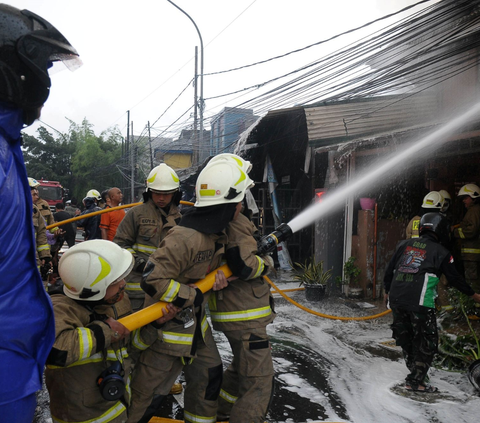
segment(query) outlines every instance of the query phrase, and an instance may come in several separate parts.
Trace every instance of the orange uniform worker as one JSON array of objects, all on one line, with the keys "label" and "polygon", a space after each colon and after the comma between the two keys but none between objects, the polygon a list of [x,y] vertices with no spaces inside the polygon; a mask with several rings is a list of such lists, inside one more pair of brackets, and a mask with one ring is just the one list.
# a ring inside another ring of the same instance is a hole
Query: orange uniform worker
[{"label": "orange uniform worker", "polygon": [[[125,210],[121,209],[102,214],[100,224],[100,228],[102,236],[102,239],[113,241],[118,227],[125,216],[126,213]],[[117,187],[113,187],[107,191],[107,197],[109,200],[109,205],[106,207],[115,207],[119,206],[123,199],[123,195],[121,190]]]}]

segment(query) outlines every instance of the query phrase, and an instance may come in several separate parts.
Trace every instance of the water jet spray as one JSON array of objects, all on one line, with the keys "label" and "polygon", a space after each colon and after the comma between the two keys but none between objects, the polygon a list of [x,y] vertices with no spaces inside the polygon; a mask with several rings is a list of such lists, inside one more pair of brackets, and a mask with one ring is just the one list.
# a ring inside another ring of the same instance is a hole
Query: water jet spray
[{"label": "water jet spray", "polygon": [[299,214],[286,224],[283,223],[277,227],[275,231],[261,239],[258,244],[258,253],[273,252],[278,243],[286,240],[295,233],[311,224],[335,209],[344,204],[346,198],[350,195],[358,192],[365,186],[379,180],[382,177],[400,164],[419,155],[423,150],[424,154],[427,148],[438,148],[445,143],[452,134],[474,117],[480,115],[480,102],[475,104],[466,112],[454,118],[437,130],[433,132],[404,150],[399,152],[395,152],[390,159],[383,161],[374,169],[363,175],[358,176],[353,183],[349,183],[332,193],[328,193],[322,196],[322,201],[312,205]]}]

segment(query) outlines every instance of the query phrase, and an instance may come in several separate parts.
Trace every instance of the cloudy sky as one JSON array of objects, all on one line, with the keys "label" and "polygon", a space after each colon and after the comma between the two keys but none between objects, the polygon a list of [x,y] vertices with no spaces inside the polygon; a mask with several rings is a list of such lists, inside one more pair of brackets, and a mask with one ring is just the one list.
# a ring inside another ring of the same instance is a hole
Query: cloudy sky
[{"label": "cloudy sky", "polygon": [[[200,46],[198,33],[189,18],[166,0],[7,0],[6,3],[33,11],[49,21],[65,36],[78,51],[84,64],[75,72],[63,71],[52,75],[52,90],[41,117],[44,124],[64,133],[68,130],[69,123],[67,118],[79,123],[85,118],[92,123],[97,134],[115,125],[126,135],[127,113],[129,109],[135,135],[140,134],[150,121],[153,135],[171,136],[188,121],[193,112],[193,86],[195,46]],[[224,107],[235,107],[244,100],[256,96],[255,91],[249,90],[248,94],[223,95],[262,83],[290,72],[360,38],[366,32],[358,32],[277,60],[227,73],[215,73],[260,62],[308,46],[419,2],[421,0],[338,0],[333,2],[325,0],[172,0],[194,20],[200,30],[204,47],[204,96],[206,103],[204,127],[208,129],[210,118]],[[38,122],[25,131],[35,135]],[[434,2],[430,1],[412,10],[418,10]]]}]

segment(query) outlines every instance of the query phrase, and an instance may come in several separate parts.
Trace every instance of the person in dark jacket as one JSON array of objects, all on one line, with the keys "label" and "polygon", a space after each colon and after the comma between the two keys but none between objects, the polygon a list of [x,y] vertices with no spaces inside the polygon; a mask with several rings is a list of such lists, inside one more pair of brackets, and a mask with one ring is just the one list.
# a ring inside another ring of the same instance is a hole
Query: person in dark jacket
[{"label": "person in dark jacket", "polygon": [[27,10],[21,10],[5,4],[0,4],[0,206],[4,213],[0,225],[0,232],[3,246],[0,252],[0,319],[2,323],[0,334],[0,372],[1,376],[0,395],[0,420],[7,422],[32,422],[36,405],[35,391],[41,388],[44,365],[54,340],[55,330],[53,311],[37,268],[35,253],[36,249],[32,216],[32,198],[21,148],[21,130],[39,118],[41,110],[48,97],[51,82],[48,71],[54,61],[78,59],[78,54],[63,35],[46,20]]},{"label": "person in dark jacket", "polygon": [[[72,224],[73,223],[68,223],[61,225],[61,228],[65,233],[62,238],[66,241],[69,248],[75,245],[75,239],[76,233]],[[57,203],[55,207],[56,207],[56,211],[53,215],[55,222],[61,222],[70,219],[71,215],[67,212],[66,212],[62,203]]]},{"label": "person in dark jacket", "polygon": [[407,376],[405,386],[407,390],[429,393],[438,392],[437,388],[427,384],[425,380],[438,346],[438,336],[436,318],[435,299],[437,295],[437,286],[441,275],[444,273],[450,285],[480,304],[480,297],[457,271],[451,253],[441,244],[448,242],[450,230],[446,218],[439,213],[428,213],[422,216],[419,229],[420,237],[405,240],[400,242],[387,268],[384,279],[385,295],[385,302],[390,305],[393,314],[392,335],[397,345],[401,346],[406,365],[410,372]]},{"label": "person in dark jacket", "polygon": [[[86,217],[78,221],[77,222],[78,226],[84,228],[84,237],[85,241],[89,240],[98,239],[102,239],[100,225],[101,215],[94,215],[96,216]],[[86,209],[80,215],[86,215],[102,209],[97,206],[97,202],[95,198],[91,197],[87,197],[83,199],[83,203]]]}]

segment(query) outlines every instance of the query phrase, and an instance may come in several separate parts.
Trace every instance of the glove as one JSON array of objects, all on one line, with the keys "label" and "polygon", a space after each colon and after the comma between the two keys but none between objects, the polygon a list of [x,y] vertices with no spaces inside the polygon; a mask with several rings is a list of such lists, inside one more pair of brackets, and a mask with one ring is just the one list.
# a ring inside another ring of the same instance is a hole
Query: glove
[{"label": "glove", "polygon": [[199,288],[195,288],[196,294],[194,301],[194,306],[197,307],[202,305],[204,300],[204,296],[202,292]]},{"label": "glove", "polygon": [[134,269],[136,272],[143,273],[144,270],[147,262],[145,259],[141,258],[142,259],[138,259],[138,261],[137,261]]}]

